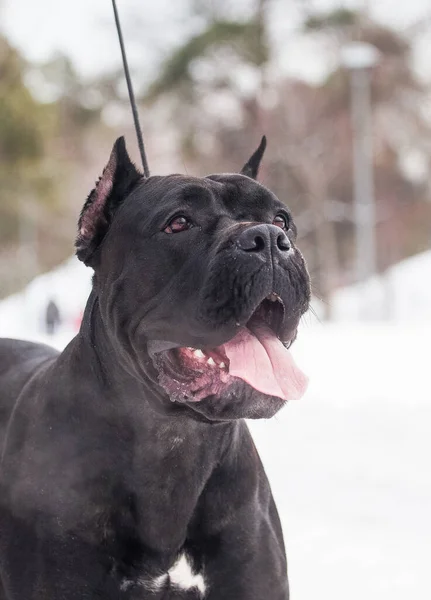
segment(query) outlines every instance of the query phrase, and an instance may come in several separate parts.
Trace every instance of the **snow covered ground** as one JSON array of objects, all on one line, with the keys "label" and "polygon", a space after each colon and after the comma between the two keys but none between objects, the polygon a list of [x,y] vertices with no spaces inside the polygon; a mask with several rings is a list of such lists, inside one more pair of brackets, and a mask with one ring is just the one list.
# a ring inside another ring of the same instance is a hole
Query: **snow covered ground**
[{"label": "snow covered ground", "polygon": [[[288,552],[292,600],[399,600],[407,598],[426,600],[431,598],[429,563],[431,555],[431,385],[429,376],[431,328],[431,253],[425,253],[395,267],[384,280],[389,286],[392,310],[381,315],[387,320],[364,323],[353,321],[359,294],[369,308],[381,295],[377,282],[339,292],[332,301],[338,321],[333,324],[321,324],[307,315],[293,350],[297,361],[310,377],[310,388],[302,400],[290,403],[275,419],[249,423],[270,479],[283,524]],[[34,281],[25,292],[0,303],[0,335],[46,340],[40,329],[41,316],[49,297],[55,297],[67,322],[52,342],[60,349],[74,333],[75,322],[90,287],[91,272],[73,259],[55,271]]]},{"label": "snow covered ground", "polygon": [[311,377],[308,393],[301,401],[290,404],[270,422],[256,422],[251,425],[281,513],[287,544],[293,600],[309,600],[319,598],[331,600],[399,600],[407,598],[426,600],[431,598],[429,563],[431,556],[431,385],[429,376],[431,328],[387,325],[343,325],[304,329],[295,348],[298,361]]}]

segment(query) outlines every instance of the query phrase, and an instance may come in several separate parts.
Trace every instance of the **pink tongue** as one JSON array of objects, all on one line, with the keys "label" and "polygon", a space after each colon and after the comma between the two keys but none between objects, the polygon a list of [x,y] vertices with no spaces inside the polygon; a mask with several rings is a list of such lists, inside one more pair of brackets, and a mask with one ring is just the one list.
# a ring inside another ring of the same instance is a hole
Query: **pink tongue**
[{"label": "pink tongue", "polygon": [[309,380],[302,371],[296,366],[290,353],[278,339],[270,328],[263,323],[253,327],[253,331],[243,328],[231,341],[224,345],[224,350],[230,362],[229,369],[229,374],[242,379],[257,390],[265,394],[274,396],[288,400],[299,399],[305,392]]}]

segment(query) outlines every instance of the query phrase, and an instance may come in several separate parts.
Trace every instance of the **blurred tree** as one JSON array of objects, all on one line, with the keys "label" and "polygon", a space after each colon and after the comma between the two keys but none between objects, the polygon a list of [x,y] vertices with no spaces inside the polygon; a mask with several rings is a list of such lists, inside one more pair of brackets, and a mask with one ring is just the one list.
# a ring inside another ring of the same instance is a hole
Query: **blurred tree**
[{"label": "blurred tree", "polygon": [[[17,284],[16,265],[10,269],[10,279],[4,275],[11,258],[13,248],[17,248],[20,241],[29,232],[28,221],[29,215],[24,212],[30,204],[47,203],[52,199],[53,188],[51,179],[44,168],[44,135],[51,125],[49,111],[34,99],[24,83],[25,62],[16,50],[12,48],[4,38],[0,36],[0,240],[0,267],[2,274],[2,293],[6,293],[11,285],[13,287]],[[1,250],[7,250],[7,262],[6,267],[1,261]]]},{"label": "blurred tree", "polygon": [[[248,124],[246,130],[256,143],[262,134],[263,114],[259,99],[264,83],[264,70],[270,55],[265,22],[265,13],[269,0],[258,0],[253,11],[241,20],[231,18],[227,3],[206,1],[193,3],[192,10],[200,17],[202,25],[200,33],[193,36],[178,48],[162,63],[158,76],[150,86],[145,96],[147,102],[152,104],[156,100],[169,104],[176,116],[175,123],[179,125],[180,145],[185,158],[205,168],[202,158],[211,156],[217,128],[232,122],[232,117],[242,120],[244,116]],[[246,155],[250,148],[243,136],[239,136],[243,146],[240,154]]]},{"label": "blurred tree", "polygon": [[84,174],[91,168],[87,181],[92,182],[96,171],[93,143],[102,141],[104,128],[101,119],[104,98],[101,89],[105,82],[83,82],[65,56],[57,56],[43,66],[30,65],[8,42],[4,37],[0,38],[0,297],[13,291],[39,272],[51,268],[73,252],[73,241],[78,208],[88,192],[87,186],[83,188]]},{"label": "blurred tree", "polygon": [[57,54],[46,63],[37,68],[36,72],[40,79],[40,85],[45,90],[49,90],[52,101],[52,107],[55,115],[56,135],[56,144],[61,143],[61,153],[64,159],[75,161],[81,160],[85,151],[84,137],[83,133],[94,125],[100,124],[101,114],[106,99],[99,88],[102,84],[98,80],[92,81],[83,81],[76,71],[70,59],[62,54]]},{"label": "blurred tree", "polygon": [[[0,211],[11,205],[14,210],[13,195],[14,190],[24,190],[28,191],[34,186],[34,167],[39,164],[43,156],[43,128],[47,120],[40,106],[31,95],[23,81],[24,61],[14,49],[10,47],[6,40],[0,36],[0,185]],[[1,233],[4,237],[12,232],[8,227],[4,227]],[[0,223],[5,226],[8,212]]]},{"label": "blurred tree", "polygon": [[[343,45],[352,41],[366,42],[376,47],[380,54],[378,66],[372,71],[372,91],[375,191],[376,196],[378,268],[382,270],[414,252],[418,252],[428,247],[431,230],[430,178],[429,173],[431,154],[431,122],[425,110],[429,93],[428,87],[417,78],[412,63],[412,32],[406,31],[400,33],[372,20],[367,13],[339,9],[329,13],[309,16],[305,23],[305,30],[311,33],[316,32],[332,44],[334,52],[338,52]],[[335,69],[321,88],[326,97],[322,123],[331,121],[335,130],[343,127],[347,134],[342,137],[346,143],[340,156],[337,172],[325,171],[330,198],[352,205],[352,172],[349,75],[342,69]],[[349,221],[343,220],[337,223],[337,240],[343,268],[347,269],[353,258],[353,229]],[[413,163],[416,167],[413,172],[407,165]],[[417,222],[420,214],[423,223]]]}]

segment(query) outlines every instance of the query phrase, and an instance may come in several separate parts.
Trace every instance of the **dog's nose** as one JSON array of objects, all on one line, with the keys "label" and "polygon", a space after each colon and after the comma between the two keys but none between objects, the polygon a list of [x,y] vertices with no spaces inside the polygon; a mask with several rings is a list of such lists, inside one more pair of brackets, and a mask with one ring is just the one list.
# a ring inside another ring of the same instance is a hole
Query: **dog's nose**
[{"label": "dog's nose", "polygon": [[248,228],[243,231],[236,242],[240,249],[246,252],[263,253],[268,250],[274,253],[284,252],[290,250],[291,246],[290,242],[284,230],[277,226],[264,224],[259,224]]}]

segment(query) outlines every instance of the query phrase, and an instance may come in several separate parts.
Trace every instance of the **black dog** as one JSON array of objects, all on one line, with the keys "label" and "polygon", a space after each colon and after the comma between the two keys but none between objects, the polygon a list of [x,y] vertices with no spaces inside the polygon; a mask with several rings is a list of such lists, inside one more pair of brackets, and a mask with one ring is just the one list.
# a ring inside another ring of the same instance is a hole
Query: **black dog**
[{"label": "black dog", "polygon": [[271,418],[288,400],[302,395],[306,379],[295,366],[286,347],[294,339],[299,320],[309,304],[309,281],[303,258],[295,246],[295,228],[285,205],[255,179],[265,145],[265,138],[240,174],[217,174],[202,179],[177,175],[144,179],[129,160],[122,137],[118,140],[101,178],[85,203],[80,219],[76,255],[95,270],[93,286],[79,334],[60,355],[46,346],[4,339],[0,345],[0,600],[115,600],[202,598],[209,600],[287,600],[288,594],[287,570],[281,527],[266,476],[243,418]]}]

